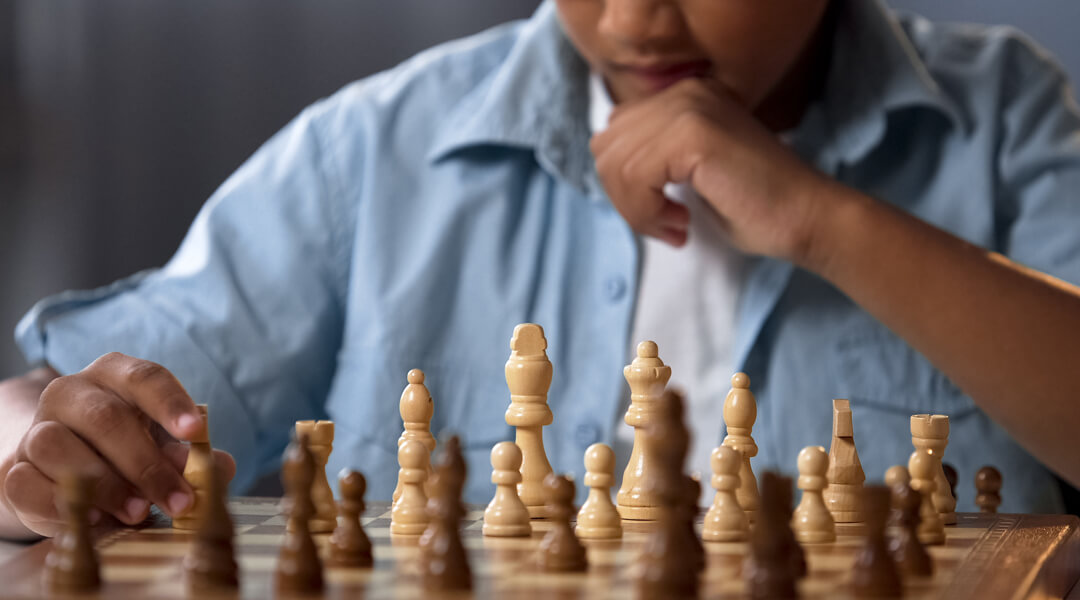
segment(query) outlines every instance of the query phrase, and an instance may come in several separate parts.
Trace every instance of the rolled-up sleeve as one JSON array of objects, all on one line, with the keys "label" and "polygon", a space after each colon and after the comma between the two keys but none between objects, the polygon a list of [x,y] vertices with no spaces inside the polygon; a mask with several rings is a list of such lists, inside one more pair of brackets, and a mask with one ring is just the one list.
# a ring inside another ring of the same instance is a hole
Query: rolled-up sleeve
[{"label": "rolled-up sleeve", "polygon": [[233,491],[245,490],[261,471],[274,465],[296,419],[321,417],[334,371],[343,328],[344,301],[354,215],[319,124],[332,108],[325,102],[308,109],[261,148],[215,192],[199,214],[174,257],[161,269],[143,272],[100,289],[65,292],[39,302],[17,325],[16,340],[30,363],[47,363],[62,373],[77,372],[102,354],[115,351],[161,363],[176,375],[196,402],[210,404],[212,444],[233,453],[239,463]]},{"label": "rolled-up sleeve", "polygon": [[1002,179],[999,203],[1003,226],[1000,233],[1005,253],[1018,262],[1075,284],[1080,284],[1080,109],[1066,77],[1058,65],[1026,44],[1017,43],[1012,47],[1011,63],[1003,95],[1007,98],[1002,113],[999,166]]}]

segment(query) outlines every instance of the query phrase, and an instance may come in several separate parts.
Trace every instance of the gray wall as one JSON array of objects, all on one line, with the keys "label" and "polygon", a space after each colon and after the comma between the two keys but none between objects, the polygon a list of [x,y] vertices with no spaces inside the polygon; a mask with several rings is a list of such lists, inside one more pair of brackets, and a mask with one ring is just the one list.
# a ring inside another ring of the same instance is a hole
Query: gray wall
[{"label": "gray wall", "polygon": [[[36,299],[64,288],[97,286],[137,270],[163,263],[170,256],[202,202],[245,157],[307,104],[350,81],[396,63],[424,47],[530,13],[539,0],[82,0],[0,0],[0,378],[25,368],[9,337],[16,320]],[[1080,77],[1080,49],[1071,40],[1080,17],[1078,0],[897,0],[892,4],[942,18],[1018,24],[1061,55],[1076,77]]]}]

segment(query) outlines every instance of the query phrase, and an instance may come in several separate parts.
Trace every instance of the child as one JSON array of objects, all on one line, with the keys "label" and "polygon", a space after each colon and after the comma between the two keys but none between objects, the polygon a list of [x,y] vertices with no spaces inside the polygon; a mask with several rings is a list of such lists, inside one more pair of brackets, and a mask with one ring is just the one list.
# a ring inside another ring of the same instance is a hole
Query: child
[{"label": "child", "polygon": [[544,3],[532,18],[434,49],[313,105],[263,147],[212,196],[174,258],[164,267],[91,292],[69,292],[43,301],[19,324],[17,341],[39,370],[2,384],[0,402],[8,413],[0,446],[3,536],[55,532],[52,479],[74,467],[98,475],[98,512],[129,524],[143,518],[151,502],[176,515],[190,506],[180,443],[197,429],[192,398],[211,405],[213,439],[228,470],[235,458],[237,492],[274,466],[295,419],[325,416],[338,423],[330,472],[348,465],[365,471],[372,499],[387,500],[395,484],[399,395],[409,368],[423,368],[436,405],[433,429],[462,433],[470,470],[465,500],[485,503],[490,492],[487,456],[494,442],[510,438],[503,368],[514,324],[543,324],[556,375],[548,398],[556,419],[544,434],[554,469],[582,475],[582,451],[593,442],[623,439],[626,390],[621,372],[638,340],[653,339],[689,397],[695,444],[690,469],[706,472],[702,457],[723,438],[719,411],[732,371],[746,371],[758,400],[755,467],[792,470],[798,450],[830,441],[832,397],[851,399],[861,460],[871,480],[910,454],[909,415],[924,412],[948,414],[952,429],[947,459],[960,470],[960,509],[972,507],[971,473],[989,463],[1004,472],[1007,511],[1049,512],[1063,507],[1051,470],[1080,483],[1072,433],[1080,429],[1080,289],[1080,206],[1080,115],[1059,69],[1028,42],[1002,29],[945,26],[893,15],[877,0],[730,1],[556,0]]}]

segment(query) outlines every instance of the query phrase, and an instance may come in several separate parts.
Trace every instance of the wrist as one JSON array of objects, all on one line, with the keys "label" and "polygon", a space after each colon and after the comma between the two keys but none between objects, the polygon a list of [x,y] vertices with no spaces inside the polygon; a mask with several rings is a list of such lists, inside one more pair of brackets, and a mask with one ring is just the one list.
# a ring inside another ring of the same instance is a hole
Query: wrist
[{"label": "wrist", "polygon": [[867,230],[874,210],[878,205],[876,200],[854,189],[832,180],[827,180],[807,201],[810,207],[807,227],[797,253],[791,260],[794,264],[830,280],[856,246],[855,238]]}]

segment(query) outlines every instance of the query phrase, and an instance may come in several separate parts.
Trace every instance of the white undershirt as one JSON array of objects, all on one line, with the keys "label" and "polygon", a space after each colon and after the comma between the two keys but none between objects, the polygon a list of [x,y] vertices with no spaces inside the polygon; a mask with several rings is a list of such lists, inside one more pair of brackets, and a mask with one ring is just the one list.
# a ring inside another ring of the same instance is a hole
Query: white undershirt
[{"label": "white undershirt", "polygon": [[[686,470],[699,473],[707,487],[711,473],[709,461],[711,450],[721,443],[723,431],[722,408],[734,368],[733,345],[737,304],[743,284],[747,261],[745,255],[730,246],[716,214],[687,184],[668,183],[663,189],[666,196],[689,207],[691,215],[687,243],[681,248],[675,248],[654,238],[644,236],[642,243],[640,279],[627,363],[634,357],[637,343],[647,339],[657,342],[661,359],[673,369],[669,385],[681,388],[687,395],[687,422],[693,435]],[[613,104],[600,74],[592,73],[589,81],[590,127],[594,133],[606,128]],[[616,429],[615,448],[620,465],[628,461],[633,439],[633,429],[623,421],[624,405]]]}]

